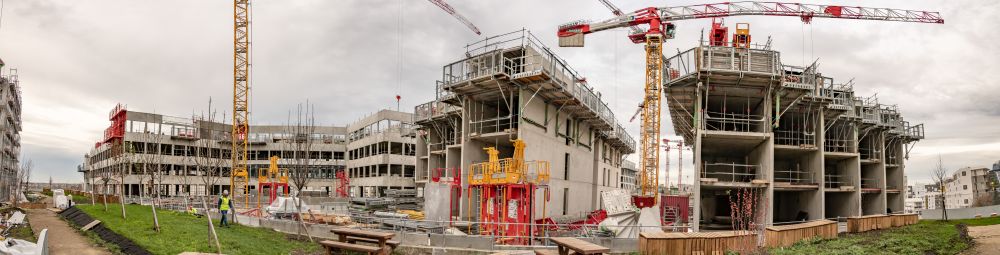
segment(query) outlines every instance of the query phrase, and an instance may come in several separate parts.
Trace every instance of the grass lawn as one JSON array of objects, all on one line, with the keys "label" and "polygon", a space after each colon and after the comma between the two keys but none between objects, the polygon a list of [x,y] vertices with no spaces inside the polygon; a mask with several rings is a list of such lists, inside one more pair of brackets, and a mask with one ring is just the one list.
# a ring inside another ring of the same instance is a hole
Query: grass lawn
[{"label": "grass lawn", "polygon": [[812,255],[869,254],[957,254],[968,248],[970,244],[962,238],[956,225],[979,226],[1000,224],[1000,217],[975,219],[956,220],[945,222],[933,220],[922,220],[917,224],[893,229],[853,234],[842,234],[837,239],[823,240],[805,240],[790,247],[771,249],[770,254],[808,254]]},{"label": "grass lawn", "polygon": [[[157,211],[162,232],[157,233],[153,230],[152,213],[149,206],[133,205],[126,205],[128,220],[122,221],[120,205],[109,205],[106,213],[102,204],[96,205],[78,205],[77,207],[91,216],[101,221],[104,226],[127,238],[154,254],[165,254],[174,255],[186,251],[209,252],[216,252],[214,244],[209,245],[209,234],[206,219],[188,215],[184,213],[160,210]],[[285,234],[264,228],[257,228],[233,225],[229,228],[218,228],[218,219],[214,219],[223,254],[288,254],[293,252],[310,254],[322,251],[318,244],[288,239]]]}]

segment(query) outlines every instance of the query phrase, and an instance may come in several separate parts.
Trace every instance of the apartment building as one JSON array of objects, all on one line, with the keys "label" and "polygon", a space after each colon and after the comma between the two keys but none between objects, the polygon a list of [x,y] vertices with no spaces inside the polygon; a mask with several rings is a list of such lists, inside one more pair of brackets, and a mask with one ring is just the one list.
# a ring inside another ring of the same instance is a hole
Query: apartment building
[{"label": "apartment building", "polygon": [[955,171],[949,179],[945,181],[945,189],[946,205],[948,209],[957,208],[974,207],[987,205],[992,203],[992,188],[990,184],[991,177],[988,168],[979,168],[965,167]]},{"label": "apartment building", "polygon": [[[469,178],[470,165],[487,161],[488,155],[484,148],[493,147],[499,151],[499,158],[509,158],[515,153],[512,140],[519,139],[527,143],[523,156],[526,161],[548,161],[551,178],[547,185],[549,192],[547,198],[541,190],[535,196],[536,205],[547,199],[546,206],[532,206],[533,220],[541,216],[581,215],[600,208],[600,192],[620,188],[623,158],[635,150],[635,142],[625,131],[598,92],[586,83],[585,79],[526,30],[519,30],[470,44],[462,59],[444,66],[442,80],[436,84],[436,100],[416,106],[417,142],[417,182],[425,182],[435,173],[457,173],[462,188],[468,188]],[[474,220],[479,216],[466,213],[479,211],[479,193],[462,192],[460,197],[442,196],[439,201],[429,197],[425,205],[454,205],[449,209],[432,208],[427,210]],[[430,220],[441,217],[429,215]]]}]

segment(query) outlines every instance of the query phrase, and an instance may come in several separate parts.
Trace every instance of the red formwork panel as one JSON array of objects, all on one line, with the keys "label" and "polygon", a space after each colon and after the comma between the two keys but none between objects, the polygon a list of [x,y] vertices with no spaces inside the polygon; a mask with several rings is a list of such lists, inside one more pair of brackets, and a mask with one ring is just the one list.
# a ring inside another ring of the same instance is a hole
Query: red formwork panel
[{"label": "red formwork panel", "polygon": [[661,198],[661,212],[668,207],[672,207],[677,208],[679,213],[679,217],[684,224],[689,217],[689,197],[681,195],[663,195]]}]

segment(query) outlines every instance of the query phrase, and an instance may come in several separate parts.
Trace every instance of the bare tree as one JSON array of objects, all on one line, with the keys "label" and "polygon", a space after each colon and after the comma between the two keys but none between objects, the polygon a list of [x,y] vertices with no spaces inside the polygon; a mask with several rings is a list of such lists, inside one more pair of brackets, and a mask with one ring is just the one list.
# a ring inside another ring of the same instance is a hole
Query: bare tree
[{"label": "bare tree", "polygon": [[[163,136],[162,124],[157,124],[156,132],[145,132],[140,135],[140,140],[144,142],[142,148],[138,149],[139,153],[136,158],[142,169],[142,173],[140,179],[140,183],[143,183],[148,177],[150,185],[148,185],[151,189],[151,209],[153,217],[153,228],[159,234],[160,228],[156,208],[159,201],[159,190],[158,185],[162,177],[162,158],[163,153],[161,144]],[[140,192],[140,204],[142,201],[142,192]]]},{"label": "bare tree", "polygon": [[[289,116],[286,130],[293,134],[286,142],[293,152],[293,163],[289,170],[289,177],[295,190],[294,198],[297,216],[301,214],[302,199],[299,197],[302,191],[313,177],[311,174],[317,171],[313,167],[315,159],[312,147],[314,140],[312,136],[315,132],[315,122],[313,106],[307,101],[305,105],[299,104],[294,120]],[[311,242],[313,240],[306,227],[302,217],[295,217],[299,221],[301,231],[305,232]]]},{"label": "bare tree", "polygon": [[21,195],[29,182],[31,173],[33,168],[33,163],[31,159],[26,159],[25,161],[21,162],[21,164],[16,170],[15,177],[16,181],[13,185],[12,190],[14,191],[13,197],[14,205],[16,208],[19,204]]},{"label": "bare tree", "polygon": [[945,186],[947,179],[947,171],[943,165],[943,161],[941,156],[939,154],[939,159],[937,165],[932,171],[932,176],[933,180],[938,187],[940,191],[940,195],[938,199],[941,202],[938,204],[942,211],[942,219],[946,221],[948,220],[946,205],[946,197],[947,191]]},{"label": "bare tree", "polygon": [[[220,178],[225,161],[221,146],[218,142],[213,141],[221,140],[221,136],[218,131],[213,128],[217,125],[216,112],[212,107],[212,103],[210,98],[207,113],[203,112],[200,117],[194,119],[195,125],[200,139],[194,143],[197,148],[193,158],[196,168],[196,172],[199,176],[205,189],[205,193],[201,200],[204,209],[208,224],[209,234],[208,239],[209,245],[214,244],[221,255],[221,249],[211,216],[207,200],[212,194],[213,187]],[[225,120],[225,113],[221,118]]]},{"label": "bare tree", "polygon": [[112,166],[110,167],[111,173],[117,178],[119,189],[119,201],[121,209],[121,214],[123,219],[127,219],[125,204],[125,198],[124,194],[125,186],[125,178],[132,173],[132,161],[134,149],[131,143],[123,140],[119,140],[111,144],[110,150]]},{"label": "bare tree", "polygon": [[105,167],[98,170],[101,183],[102,181],[102,193],[101,191],[103,205],[106,212],[108,211],[107,201],[107,197],[109,184],[113,179],[115,175],[112,167]]}]

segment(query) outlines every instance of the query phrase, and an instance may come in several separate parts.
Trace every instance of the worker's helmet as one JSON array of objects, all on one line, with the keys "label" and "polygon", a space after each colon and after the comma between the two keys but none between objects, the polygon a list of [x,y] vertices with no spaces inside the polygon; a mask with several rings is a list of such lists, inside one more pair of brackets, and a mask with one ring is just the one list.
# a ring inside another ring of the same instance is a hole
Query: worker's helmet
[{"label": "worker's helmet", "polygon": [[228,190],[224,190],[223,193],[223,195],[229,195],[229,191]]}]

